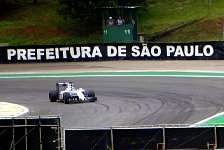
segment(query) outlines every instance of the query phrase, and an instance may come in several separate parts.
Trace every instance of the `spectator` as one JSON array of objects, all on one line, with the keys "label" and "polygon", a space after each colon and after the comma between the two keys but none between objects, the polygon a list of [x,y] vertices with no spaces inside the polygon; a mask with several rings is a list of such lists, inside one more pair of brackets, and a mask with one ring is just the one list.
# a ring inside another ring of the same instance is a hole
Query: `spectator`
[{"label": "spectator", "polygon": [[116,25],[120,25],[119,26],[124,24],[125,22],[125,21],[120,15],[116,22],[118,24]]},{"label": "spectator", "polygon": [[135,20],[133,18],[131,21],[133,28],[135,25]]},{"label": "spectator", "polygon": [[114,21],[112,17],[109,17],[109,19],[107,21],[108,26],[113,26],[114,25]]}]

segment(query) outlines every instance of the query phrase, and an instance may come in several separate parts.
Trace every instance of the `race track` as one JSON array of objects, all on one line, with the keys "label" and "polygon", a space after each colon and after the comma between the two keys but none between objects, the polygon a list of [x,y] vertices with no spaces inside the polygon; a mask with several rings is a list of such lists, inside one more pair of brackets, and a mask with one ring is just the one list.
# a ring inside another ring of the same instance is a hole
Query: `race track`
[{"label": "race track", "polygon": [[[21,78],[17,79],[0,79],[1,86],[0,87],[0,101],[5,102],[10,102],[22,105],[30,109],[30,111],[23,116],[30,116],[39,115],[43,116],[50,115],[57,115],[61,117],[62,125],[64,127],[72,127],[76,128],[81,127],[103,127],[120,126],[143,125],[168,124],[192,124],[211,116],[224,111],[224,89],[223,78],[208,78],[168,77],[77,77],[73,78],[63,77],[58,78],[29,78],[25,79]],[[88,88],[93,89],[98,97],[98,101],[94,103],[65,104],[61,103],[51,103],[48,99],[48,91],[55,89],[55,83],[60,81],[74,81],[77,87]]]}]

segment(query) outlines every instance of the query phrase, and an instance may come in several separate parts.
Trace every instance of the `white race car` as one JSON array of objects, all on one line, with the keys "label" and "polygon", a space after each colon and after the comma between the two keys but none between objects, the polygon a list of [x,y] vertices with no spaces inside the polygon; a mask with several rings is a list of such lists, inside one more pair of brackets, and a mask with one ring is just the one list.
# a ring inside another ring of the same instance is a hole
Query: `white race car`
[{"label": "white race car", "polygon": [[[95,96],[95,92],[93,90],[89,90],[81,88],[77,88],[77,89],[74,87],[73,82],[59,82],[57,83],[56,84],[56,90],[54,91],[50,91],[49,94],[49,99],[51,102],[62,101],[66,104],[78,102],[93,102],[97,101],[97,97]],[[63,89],[60,88],[62,87]]]}]

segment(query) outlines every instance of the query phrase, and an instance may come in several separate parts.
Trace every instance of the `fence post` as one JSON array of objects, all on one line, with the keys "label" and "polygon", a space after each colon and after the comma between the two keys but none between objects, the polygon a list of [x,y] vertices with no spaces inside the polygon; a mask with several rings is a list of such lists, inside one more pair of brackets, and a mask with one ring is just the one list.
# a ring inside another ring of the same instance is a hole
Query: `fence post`
[{"label": "fence post", "polygon": [[215,149],[214,147],[215,150],[217,146],[217,134],[216,125],[214,128],[214,145]]},{"label": "fence post", "polygon": [[162,150],[165,150],[165,140],[166,142],[165,135],[165,127],[163,127],[163,141]]},{"label": "fence post", "polygon": [[113,133],[113,128],[111,128],[111,149],[114,150],[114,146]]}]

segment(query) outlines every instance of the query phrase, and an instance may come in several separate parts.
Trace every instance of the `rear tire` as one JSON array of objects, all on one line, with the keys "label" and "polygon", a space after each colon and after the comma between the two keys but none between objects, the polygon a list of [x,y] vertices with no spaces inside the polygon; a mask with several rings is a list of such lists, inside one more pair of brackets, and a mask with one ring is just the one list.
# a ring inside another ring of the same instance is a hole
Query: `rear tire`
[{"label": "rear tire", "polygon": [[56,91],[50,91],[49,94],[49,98],[50,102],[56,102],[58,98],[58,95]]}]

